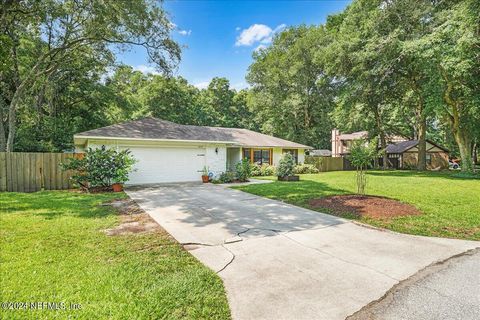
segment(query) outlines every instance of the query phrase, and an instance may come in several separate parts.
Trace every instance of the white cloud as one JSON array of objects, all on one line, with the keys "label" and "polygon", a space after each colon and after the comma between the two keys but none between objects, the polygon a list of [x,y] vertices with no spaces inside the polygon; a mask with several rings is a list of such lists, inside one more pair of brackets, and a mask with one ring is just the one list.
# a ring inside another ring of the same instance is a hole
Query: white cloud
[{"label": "white cloud", "polygon": [[200,82],[193,85],[199,89],[204,89],[208,88],[208,86],[210,83],[210,81],[202,81],[204,82]]},{"label": "white cloud", "polygon": [[179,30],[178,33],[183,36],[188,36],[190,35],[192,31],[190,30]]},{"label": "white cloud", "polygon": [[236,31],[240,31],[241,29],[241,27],[236,27],[235,29]]},{"label": "white cloud", "polygon": [[145,74],[152,74],[156,75],[160,74],[153,66],[141,65],[136,65],[138,66],[133,66],[133,70],[135,71],[139,71]]},{"label": "white cloud", "polygon": [[269,27],[265,25],[261,24],[253,24],[248,28],[243,30],[237,38],[236,42],[236,46],[250,46],[257,42],[261,41],[271,36],[273,30]]},{"label": "white cloud", "polygon": [[266,48],[267,46],[263,44],[261,44],[257,46],[254,50],[254,51],[258,51]]},{"label": "white cloud", "polygon": [[[267,44],[271,43],[274,35],[279,32],[286,28],[286,24],[281,24],[272,30],[269,26],[262,24],[252,24],[249,28],[242,30],[241,34],[237,38],[235,45],[238,46],[251,46],[256,43]],[[263,47],[257,46],[256,50]]]},{"label": "white cloud", "polygon": [[248,84],[244,82],[239,82],[241,83],[238,83],[231,85],[231,89],[232,88],[238,91],[244,89],[249,88],[249,85]]}]

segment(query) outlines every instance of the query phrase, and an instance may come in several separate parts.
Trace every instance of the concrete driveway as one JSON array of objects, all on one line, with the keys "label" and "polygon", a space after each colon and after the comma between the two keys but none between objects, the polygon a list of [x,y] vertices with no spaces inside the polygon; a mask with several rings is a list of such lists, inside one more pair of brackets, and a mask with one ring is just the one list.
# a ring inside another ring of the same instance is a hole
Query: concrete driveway
[{"label": "concrete driveway", "polygon": [[172,184],[128,189],[127,193],[164,228],[202,262],[220,274],[225,284],[233,318],[239,319],[344,319],[369,303],[380,298],[393,286],[431,264],[480,246],[478,242],[433,238],[405,235],[362,226],[347,220],[297,207],[219,186],[190,184]]}]

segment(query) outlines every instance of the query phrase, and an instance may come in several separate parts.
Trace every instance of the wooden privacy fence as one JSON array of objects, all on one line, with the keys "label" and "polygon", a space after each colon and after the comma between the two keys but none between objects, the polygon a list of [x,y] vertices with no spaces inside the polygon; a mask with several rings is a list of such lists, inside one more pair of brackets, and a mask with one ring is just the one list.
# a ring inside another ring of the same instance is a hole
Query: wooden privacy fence
[{"label": "wooden privacy fence", "polygon": [[313,164],[318,170],[322,172],[331,171],[340,171],[344,170],[344,162],[342,157],[330,157],[310,156],[306,156],[305,159],[305,163],[308,164]]},{"label": "wooden privacy fence", "polygon": [[64,171],[60,168],[60,164],[70,158],[84,156],[82,154],[48,153],[0,152],[0,191],[19,192],[33,192],[43,190],[59,190],[73,188],[70,178],[73,173]]}]

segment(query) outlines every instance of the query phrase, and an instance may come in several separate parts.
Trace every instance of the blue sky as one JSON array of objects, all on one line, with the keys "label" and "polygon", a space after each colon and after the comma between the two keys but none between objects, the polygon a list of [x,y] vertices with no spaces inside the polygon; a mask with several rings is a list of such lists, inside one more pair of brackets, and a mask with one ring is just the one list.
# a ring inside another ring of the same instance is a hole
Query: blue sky
[{"label": "blue sky", "polygon": [[[199,87],[206,87],[211,79],[216,76],[226,77],[234,88],[239,89],[247,86],[245,78],[248,67],[252,61],[252,52],[260,46],[268,46],[272,35],[287,26],[304,24],[308,25],[324,23],[328,15],[342,11],[350,1],[224,1],[185,1],[176,1],[172,0],[164,2],[164,7],[169,14],[173,23],[177,26],[171,35],[183,46],[181,63],[175,73],[187,79],[190,83]],[[120,61],[144,72],[154,71],[153,65],[149,65],[144,50],[138,49],[122,53],[119,57]]]}]

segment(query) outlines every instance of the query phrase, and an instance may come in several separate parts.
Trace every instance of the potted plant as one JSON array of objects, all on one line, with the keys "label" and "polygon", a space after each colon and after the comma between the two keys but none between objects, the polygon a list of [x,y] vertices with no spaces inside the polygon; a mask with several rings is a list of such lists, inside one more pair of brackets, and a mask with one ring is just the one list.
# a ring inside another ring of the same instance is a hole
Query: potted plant
[{"label": "potted plant", "polygon": [[204,166],[202,172],[202,182],[204,183],[208,183],[210,179],[209,175],[209,171],[207,166]]},{"label": "potted plant", "polygon": [[294,174],[295,161],[293,157],[290,153],[285,153],[280,160],[276,171],[277,175],[279,181],[299,181],[299,176]]}]

